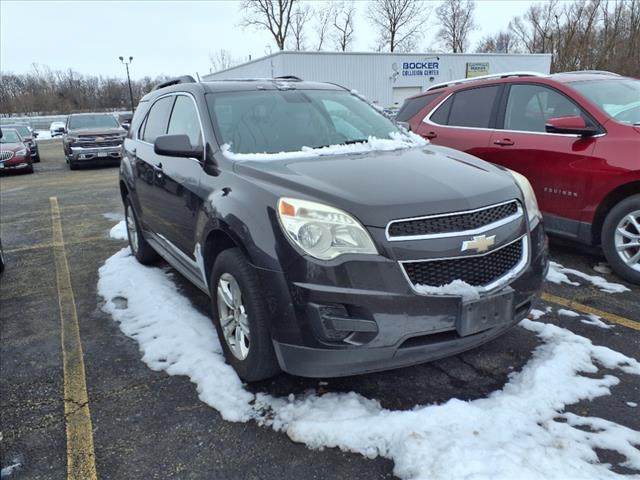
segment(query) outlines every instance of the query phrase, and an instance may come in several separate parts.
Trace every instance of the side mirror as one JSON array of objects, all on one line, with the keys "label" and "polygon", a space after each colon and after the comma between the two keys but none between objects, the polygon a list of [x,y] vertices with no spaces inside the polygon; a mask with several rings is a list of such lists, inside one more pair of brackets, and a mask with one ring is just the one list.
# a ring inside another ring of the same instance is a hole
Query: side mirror
[{"label": "side mirror", "polygon": [[545,129],[547,133],[568,134],[573,134],[587,137],[595,135],[598,133],[598,129],[592,126],[588,126],[585,121],[581,116],[567,116],[563,117],[560,117],[548,119],[545,124]]},{"label": "side mirror", "polygon": [[130,129],[130,125],[125,123],[121,124],[122,125],[120,126],[124,129],[128,131]]},{"label": "side mirror", "polygon": [[188,136],[183,134],[179,134],[177,135],[164,135],[156,137],[154,144],[154,152],[159,155],[176,157],[193,158],[202,160],[204,151],[203,147],[199,146],[193,147]]},{"label": "side mirror", "polygon": [[37,131],[33,131],[32,136],[33,134],[33,138],[37,138],[39,134]]}]

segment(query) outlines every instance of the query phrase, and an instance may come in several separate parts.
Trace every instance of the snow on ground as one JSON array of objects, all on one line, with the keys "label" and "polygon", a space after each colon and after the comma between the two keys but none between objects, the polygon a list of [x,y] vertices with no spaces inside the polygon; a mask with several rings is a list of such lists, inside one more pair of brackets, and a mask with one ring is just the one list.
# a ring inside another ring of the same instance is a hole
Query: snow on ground
[{"label": "snow on ground", "polygon": [[124,219],[124,214],[121,210],[117,212],[112,212],[104,213],[102,214],[104,218],[114,221],[118,222]]},{"label": "snow on ground", "polygon": [[635,408],[639,405],[635,402],[626,402],[626,405],[632,408]]},{"label": "snow on ground", "polygon": [[602,318],[597,315],[593,314],[589,314],[587,319],[582,319],[581,322],[588,325],[594,326],[605,329],[610,329],[614,327],[614,325],[608,324],[602,321],[601,319]]},{"label": "snow on ground", "polygon": [[36,130],[36,131],[38,134],[37,141],[44,140],[48,140],[52,138],[49,130]]},{"label": "snow on ground", "polygon": [[127,240],[128,238],[125,220],[121,220],[119,223],[112,227],[109,234],[110,238],[118,240]]},{"label": "snow on ground", "polygon": [[571,281],[567,275],[573,275],[589,282],[594,286],[607,293],[620,293],[628,291],[630,289],[621,284],[610,282],[603,278],[603,277],[590,275],[574,269],[567,268],[556,262],[551,261],[549,271],[546,277],[546,280],[558,284],[564,283],[575,286],[580,286],[578,282]]},{"label": "snow on ground", "polygon": [[[418,405],[409,411],[384,410],[378,401],[355,393],[308,394],[283,398],[248,392],[231,367],[225,363],[214,327],[208,317],[198,312],[178,290],[168,270],[139,265],[126,248],[107,260],[99,272],[98,290],[105,300],[104,309],[118,321],[123,332],[138,342],[143,361],[153,370],[163,370],[172,375],[187,375],[196,386],[200,399],[220,412],[223,418],[233,421],[253,420],[285,433],[293,440],[313,448],[336,447],[372,458],[381,455],[393,460],[395,474],[404,479],[539,479],[558,478],[603,479],[620,477],[598,462],[595,448],[615,450],[626,458],[623,465],[640,470],[640,451],[632,446],[640,444],[640,433],[601,418],[585,417],[565,412],[566,405],[611,394],[610,388],[619,383],[618,378],[610,374],[597,374],[600,367],[640,375],[640,362],[605,347],[593,345],[588,339],[551,324],[525,320],[520,325],[536,334],[542,341],[521,371],[512,373],[504,387],[485,398],[467,402],[453,398],[444,404]],[[534,315],[538,318],[546,313],[537,310]]]},{"label": "snow on ground", "polygon": [[558,312],[559,315],[567,316],[572,317],[580,317],[580,314],[576,312],[570,310],[564,309],[559,309]]},{"label": "snow on ground", "polygon": [[329,155],[349,154],[373,152],[378,151],[390,151],[427,145],[429,143],[421,137],[410,132],[403,133],[397,132],[390,132],[390,139],[380,139],[373,137],[369,137],[368,141],[360,143],[335,145],[319,148],[302,147],[302,150],[297,151],[274,153],[234,153],[232,150],[232,145],[226,144],[222,146],[222,150],[225,156],[234,160],[284,160],[296,158],[311,158]]}]

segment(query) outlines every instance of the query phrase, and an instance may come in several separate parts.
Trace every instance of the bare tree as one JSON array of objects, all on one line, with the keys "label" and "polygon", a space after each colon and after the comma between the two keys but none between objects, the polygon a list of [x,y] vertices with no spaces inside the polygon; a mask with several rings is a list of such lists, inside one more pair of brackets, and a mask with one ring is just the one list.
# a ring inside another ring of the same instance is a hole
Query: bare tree
[{"label": "bare tree", "polygon": [[414,50],[422,36],[422,29],[431,11],[431,7],[421,0],[373,0],[367,15],[377,32],[377,51],[387,50],[391,52],[397,51],[406,52]]},{"label": "bare tree", "polygon": [[330,30],[335,12],[337,4],[333,2],[329,1],[320,6],[315,9],[315,31],[317,35],[316,51],[321,51],[327,40],[330,34]]},{"label": "bare tree", "polygon": [[243,0],[241,4],[241,10],[246,13],[240,26],[251,26],[260,29],[265,29],[271,33],[279,49],[284,50],[292,19],[293,6],[299,2],[299,0]]},{"label": "bare tree", "polygon": [[345,2],[341,2],[337,4],[334,10],[333,25],[334,29],[333,38],[334,47],[338,50],[343,52],[349,50],[353,41],[354,33],[354,28],[355,8],[353,0]]},{"label": "bare tree", "polygon": [[468,45],[468,39],[470,32],[476,28],[473,17],[475,8],[475,4],[473,0],[445,0],[436,10],[436,15],[440,23],[441,27],[438,33],[445,48],[455,53],[463,53],[466,49]]},{"label": "bare tree", "polygon": [[307,24],[312,17],[313,11],[309,5],[307,4],[302,5],[297,3],[291,17],[291,24],[290,22],[291,34],[290,49],[300,51],[305,50],[306,30]]},{"label": "bare tree", "polygon": [[517,53],[520,51],[518,39],[516,37],[511,31],[503,31],[493,35],[488,35],[483,38],[476,49],[476,52],[481,53]]},{"label": "bare tree", "polygon": [[230,54],[227,50],[223,49],[219,49],[214,53],[210,53],[209,56],[213,70],[215,72],[228,69],[238,63]]}]

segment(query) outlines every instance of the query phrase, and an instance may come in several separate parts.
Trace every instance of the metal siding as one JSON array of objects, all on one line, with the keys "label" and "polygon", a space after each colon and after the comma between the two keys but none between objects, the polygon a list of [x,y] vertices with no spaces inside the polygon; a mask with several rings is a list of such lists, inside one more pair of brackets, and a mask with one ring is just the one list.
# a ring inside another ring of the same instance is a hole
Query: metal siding
[{"label": "metal siding", "polygon": [[[251,77],[271,77],[271,62],[273,62],[273,76],[294,75],[306,80],[337,83],[349,89],[354,89],[382,106],[390,106],[393,102],[393,87],[420,87],[424,90],[428,85],[466,77],[466,62],[489,62],[489,73],[496,73],[512,71],[535,71],[546,74],[550,72],[551,54],[530,55],[514,54],[403,54],[376,53],[280,52],[271,56],[260,59],[220,72],[204,76],[204,80]],[[439,61],[439,73],[432,82],[425,76],[404,76],[400,73],[394,80],[394,70],[392,66],[396,63],[400,71],[404,62]]]}]

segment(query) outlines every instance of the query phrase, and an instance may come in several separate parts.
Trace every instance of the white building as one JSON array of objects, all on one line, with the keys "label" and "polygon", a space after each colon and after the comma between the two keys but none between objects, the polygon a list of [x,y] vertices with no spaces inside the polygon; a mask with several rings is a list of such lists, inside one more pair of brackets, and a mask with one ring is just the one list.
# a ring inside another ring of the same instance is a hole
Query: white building
[{"label": "white building", "polygon": [[349,89],[354,89],[372,101],[384,107],[402,104],[403,100],[424,90],[430,85],[451,80],[488,74],[517,71],[528,71],[546,74],[550,72],[551,54],[442,54],[327,52],[309,52],[283,51],[217,72],[202,76],[204,80],[239,78],[269,78],[292,75],[305,80],[337,83]]}]

